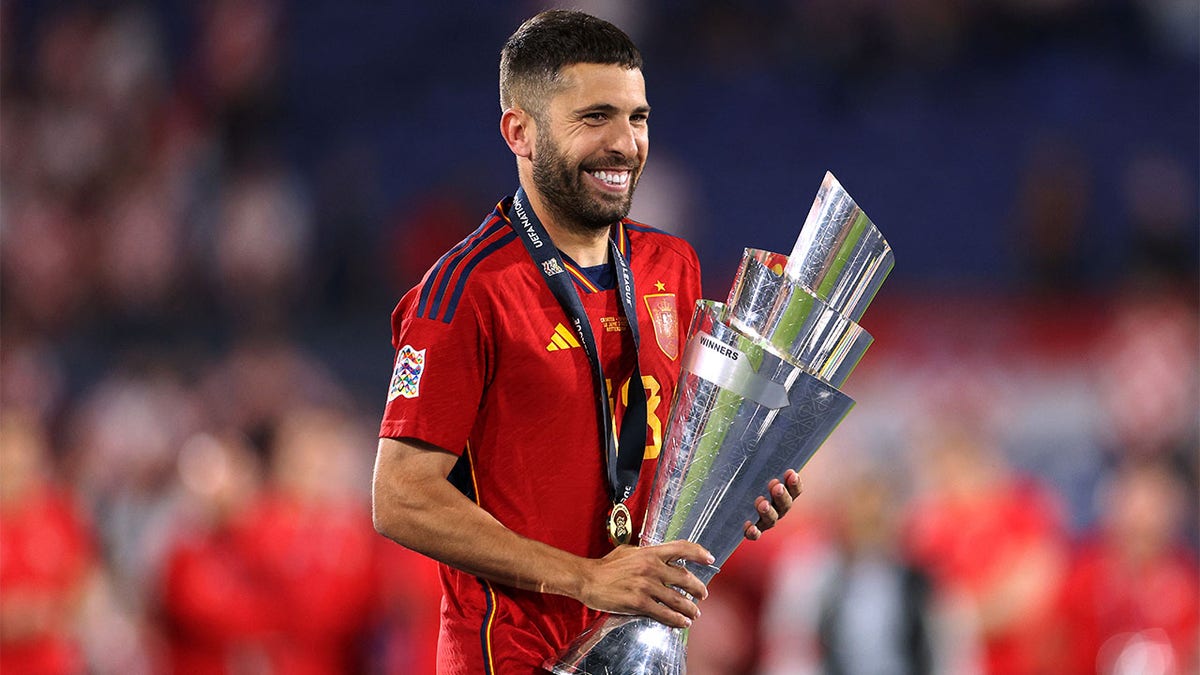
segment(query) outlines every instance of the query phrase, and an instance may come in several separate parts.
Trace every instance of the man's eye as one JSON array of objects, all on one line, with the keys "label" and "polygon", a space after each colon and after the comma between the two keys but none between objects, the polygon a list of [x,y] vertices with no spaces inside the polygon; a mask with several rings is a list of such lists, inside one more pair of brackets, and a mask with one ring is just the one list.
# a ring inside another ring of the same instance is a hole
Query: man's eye
[{"label": "man's eye", "polygon": [[644,114],[635,114],[630,117],[630,121],[637,124],[644,124],[648,122],[648,115]]},{"label": "man's eye", "polygon": [[584,119],[590,122],[600,122],[604,121],[608,117],[603,113],[599,112],[595,112],[584,115]]}]

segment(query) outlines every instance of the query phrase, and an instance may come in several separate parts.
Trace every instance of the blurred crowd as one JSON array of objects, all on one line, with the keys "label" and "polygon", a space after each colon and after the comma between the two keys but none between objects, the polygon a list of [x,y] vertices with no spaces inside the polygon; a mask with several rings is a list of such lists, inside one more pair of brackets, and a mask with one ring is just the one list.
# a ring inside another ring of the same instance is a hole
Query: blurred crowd
[{"label": "blurred crowd", "polygon": [[[887,349],[871,354],[846,388],[859,405],[803,471],[805,490],[796,508],[761,544],[743,545],[713,582],[691,644],[699,672],[824,673],[1194,673],[1200,665],[1200,570],[1197,566],[1197,346],[1199,313],[1181,297],[1145,303],[1108,299],[1101,307],[1066,311],[987,297],[939,304],[895,298],[871,325]],[[728,623],[708,624],[710,616],[729,613]],[[729,626],[754,626],[753,631],[731,632]]]},{"label": "blurred crowd", "polygon": [[[299,10],[276,0],[203,2],[0,2],[0,673],[431,673],[440,592],[433,563],[375,535],[368,510],[370,470],[390,360],[387,317],[391,304],[496,196],[476,187],[425,186],[402,211],[371,191],[372,167],[351,148],[314,172],[294,150],[298,142],[287,87],[297,79],[288,30],[302,23]],[[1139,153],[1126,174],[1129,255],[1107,286],[1094,285],[1084,235],[1094,187],[1074,150],[1048,142],[1013,181],[1011,238],[1023,242],[1012,289],[932,296],[915,275],[892,281],[864,321],[878,342],[848,386],[859,406],[803,473],[806,493],[775,533],[739,549],[715,581],[689,644],[692,673],[1187,673],[1200,671],[1197,460],[1200,453],[1200,327],[1195,248],[1197,175],[1173,154]],[[1189,68],[1196,58],[1194,3],[1159,0],[1095,3],[1020,0],[837,2],[783,3],[644,3],[575,3],[616,20],[642,41],[672,11],[684,29],[651,43],[664,54],[705,48],[705,77],[813,60],[828,67],[834,99],[881,86],[896,72],[935,70],[976,43],[1009,45],[1060,37],[1162,44]],[[700,191],[682,170],[661,172],[638,196],[647,221],[692,217],[678,204]],[[539,3],[480,11],[512,28]],[[722,297],[729,280],[710,270],[705,294]],[[703,257],[716,246],[700,226],[689,234]],[[779,10],[804,39],[767,24]],[[394,161],[408,169],[424,160],[417,150]],[[1180,142],[1195,157],[1195,136]]]}]

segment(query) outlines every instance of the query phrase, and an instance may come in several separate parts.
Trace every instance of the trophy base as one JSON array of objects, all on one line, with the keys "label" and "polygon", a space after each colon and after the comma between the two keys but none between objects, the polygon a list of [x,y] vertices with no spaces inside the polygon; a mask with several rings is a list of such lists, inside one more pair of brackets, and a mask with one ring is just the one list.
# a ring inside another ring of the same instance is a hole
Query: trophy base
[{"label": "trophy base", "polygon": [[558,675],[683,675],[686,671],[686,648],[687,633],[686,629],[672,628],[644,616],[605,615],[584,632],[559,656],[548,660],[542,667]]}]

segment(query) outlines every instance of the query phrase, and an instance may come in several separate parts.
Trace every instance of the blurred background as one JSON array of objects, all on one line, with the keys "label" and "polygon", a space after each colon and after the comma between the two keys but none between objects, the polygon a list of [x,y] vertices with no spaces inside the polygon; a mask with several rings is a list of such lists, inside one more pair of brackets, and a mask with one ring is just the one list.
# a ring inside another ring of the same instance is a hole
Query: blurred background
[{"label": "blurred background", "polygon": [[[776,532],[739,550],[716,580],[690,642],[690,673],[1197,673],[1200,617],[1197,535],[1200,123],[1200,10],[1195,0],[657,0],[572,2],[625,28],[644,49],[654,150],[632,216],[689,238],[701,256],[707,297],[724,298],[743,246],[789,252],[824,172],[831,169],[892,241],[898,265],[863,322],[877,342],[846,388],[859,404],[804,472],[805,494]],[[0,668],[6,673],[431,673],[439,590],[431,563],[375,535],[369,516],[369,473],[392,360],[388,315],[400,295],[516,185],[514,163],[498,134],[497,56],[505,37],[546,2],[357,3],[269,0],[0,2]]]}]

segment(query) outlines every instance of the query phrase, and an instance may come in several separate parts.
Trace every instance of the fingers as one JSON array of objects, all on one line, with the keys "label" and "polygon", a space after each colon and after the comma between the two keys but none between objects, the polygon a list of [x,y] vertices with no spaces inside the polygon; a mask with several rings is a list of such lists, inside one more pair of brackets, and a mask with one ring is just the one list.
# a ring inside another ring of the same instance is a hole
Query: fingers
[{"label": "fingers", "polygon": [[695,602],[670,585],[681,584],[692,586],[685,577],[692,576],[682,569],[647,556],[645,560],[653,561],[651,565],[642,569],[642,574],[635,577],[628,577],[621,581],[628,584],[629,597],[625,598],[625,603],[605,610],[621,614],[638,614],[650,617],[665,624],[677,627],[686,627],[701,614]]},{"label": "fingers", "polygon": [[682,561],[689,561],[705,565],[712,565],[715,561],[712,555],[700,545],[684,540],[679,540],[656,546],[648,547],[661,560],[669,566],[662,582],[669,586],[674,586],[696,598],[703,599],[707,597],[708,593],[706,586],[682,565]]},{"label": "fingers", "polygon": [[712,555],[702,546],[696,543],[685,540],[677,540],[646,548],[656,552],[664,562],[673,562],[677,560],[685,560],[705,565],[712,565],[715,561]]},{"label": "fingers", "polygon": [[[688,627],[694,619],[698,618],[701,612],[695,601],[690,599],[678,590],[665,583],[661,583],[646,589],[646,601],[643,607],[643,613],[663,623],[677,627]],[[681,574],[691,578],[690,582],[682,580],[682,575],[678,582],[673,584],[679,586],[693,586],[698,585],[702,591],[704,586],[692,575],[677,568]]]},{"label": "fingers", "polygon": [[744,525],[744,535],[747,540],[754,541],[758,540],[763,534],[756,524],[746,521]]},{"label": "fingers", "polygon": [[[689,628],[694,620],[701,614],[696,605],[684,599],[686,606],[681,608],[682,612],[662,602],[648,600],[643,607],[639,607],[634,613],[648,617],[668,626],[678,628]],[[672,591],[676,598],[683,598],[682,594]]]},{"label": "fingers", "polygon": [[673,571],[669,574],[669,578],[664,582],[669,586],[673,586],[695,598],[702,600],[708,597],[707,587],[693,574],[681,566],[671,565]]},{"label": "fingers", "polygon": [[683,539],[655,546],[647,547],[663,565],[657,584],[652,585],[646,589],[646,595],[652,601],[642,609],[645,614],[667,625],[684,628],[690,626],[692,621],[701,614],[695,601],[683,594],[702,600],[709,595],[706,586],[683,566],[684,560],[710,566],[716,561],[709,552],[698,544]]},{"label": "fingers", "polygon": [[707,597],[707,589],[701,581],[684,567],[684,561],[710,566],[716,560],[701,546],[689,541],[673,541],[662,545],[641,547],[620,546],[602,559],[589,560],[579,599],[594,609],[620,614],[640,614],[674,627],[687,628],[700,613],[695,600]]},{"label": "fingers", "polygon": [[783,481],[790,495],[793,500],[799,496],[803,490],[802,482],[799,473],[789,468],[784,475]]},{"label": "fingers", "polygon": [[779,520],[779,510],[775,510],[775,504],[771,502],[767,501],[767,497],[758,497],[753,504],[758,513],[758,521],[754,524],[760,534],[775,526],[775,522]]},{"label": "fingers", "polygon": [[772,479],[768,485],[768,492],[770,499],[761,496],[756,499],[755,507],[760,519],[755,523],[747,522],[744,531],[744,536],[750,540],[756,540],[761,536],[762,532],[774,526],[790,509],[794,501],[802,491],[802,486],[799,475],[796,471],[790,469],[785,472],[783,480]]}]

